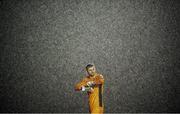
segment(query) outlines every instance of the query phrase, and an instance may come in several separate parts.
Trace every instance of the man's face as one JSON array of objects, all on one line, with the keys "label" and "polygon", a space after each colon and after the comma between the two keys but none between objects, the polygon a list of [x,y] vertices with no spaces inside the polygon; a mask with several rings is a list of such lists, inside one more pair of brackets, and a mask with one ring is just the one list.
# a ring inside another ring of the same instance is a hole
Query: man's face
[{"label": "man's face", "polygon": [[87,69],[87,72],[90,76],[94,76],[96,72],[95,66],[91,67]]}]

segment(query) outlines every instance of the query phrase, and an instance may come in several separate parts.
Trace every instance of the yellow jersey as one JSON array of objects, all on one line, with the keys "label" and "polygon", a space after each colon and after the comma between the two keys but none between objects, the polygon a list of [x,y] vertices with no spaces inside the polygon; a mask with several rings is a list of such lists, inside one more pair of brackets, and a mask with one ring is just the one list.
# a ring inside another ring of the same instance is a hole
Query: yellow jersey
[{"label": "yellow jersey", "polygon": [[103,96],[104,82],[104,78],[102,74],[100,74],[96,73],[96,75],[92,77],[90,76],[88,76],[83,79],[78,83],[75,85],[75,89],[76,91],[80,91],[82,89],[83,85],[84,87],[88,85],[86,84],[91,81],[93,81],[95,85],[91,88],[93,88],[92,90],[87,92],[88,96],[89,106],[89,111],[91,114],[96,113],[103,114],[104,110]]}]

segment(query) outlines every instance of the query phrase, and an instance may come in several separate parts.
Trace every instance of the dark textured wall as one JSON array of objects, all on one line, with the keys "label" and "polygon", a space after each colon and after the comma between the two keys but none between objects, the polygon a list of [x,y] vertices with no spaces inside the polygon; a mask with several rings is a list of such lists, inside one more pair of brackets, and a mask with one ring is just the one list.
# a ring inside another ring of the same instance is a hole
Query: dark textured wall
[{"label": "dark textured wall", "polygon": [[74,91],[74,85],[83,78],[86,74],[84,67],[90,62],[95,64],[98,71],[104,75],[105,79],[105,88],[104,92],[105,112],[180,112],[179,108],[180,102],[180,86],[179,82],[180,70],[180,22],[179,18],[180,10],[180,2],[177,0],[2,0],[0,3],[1,8],[0,13],[1,24],[0,29],[0,112],[88,112],[87,94]]}]

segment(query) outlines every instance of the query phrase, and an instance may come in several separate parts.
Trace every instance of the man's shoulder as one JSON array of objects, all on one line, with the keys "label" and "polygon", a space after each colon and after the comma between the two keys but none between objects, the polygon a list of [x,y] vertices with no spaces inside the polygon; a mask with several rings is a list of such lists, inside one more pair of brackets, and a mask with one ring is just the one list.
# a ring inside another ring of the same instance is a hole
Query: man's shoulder
[{"label": "man's shoulder", "polygon": [[99,72],[97,76],[100,78],[104,78],[105,77],[101,74]]},{"label": "man's shoulder", "polygon": [[86,76],[82,79],[85,81],[89,81],[89,80],[88,76]]}]

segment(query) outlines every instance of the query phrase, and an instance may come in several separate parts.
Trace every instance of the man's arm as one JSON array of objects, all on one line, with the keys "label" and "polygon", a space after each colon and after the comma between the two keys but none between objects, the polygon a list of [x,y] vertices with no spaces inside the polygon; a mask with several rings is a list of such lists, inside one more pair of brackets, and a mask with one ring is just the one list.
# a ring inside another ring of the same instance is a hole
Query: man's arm
[{"label": "man's arm", "polygon": [[83,80],[76,84],[75,86],[75,90],[78,91],[82,90],[82,87],[84,87],[88,84],[86,84],[86,80],[84,78]]}]

